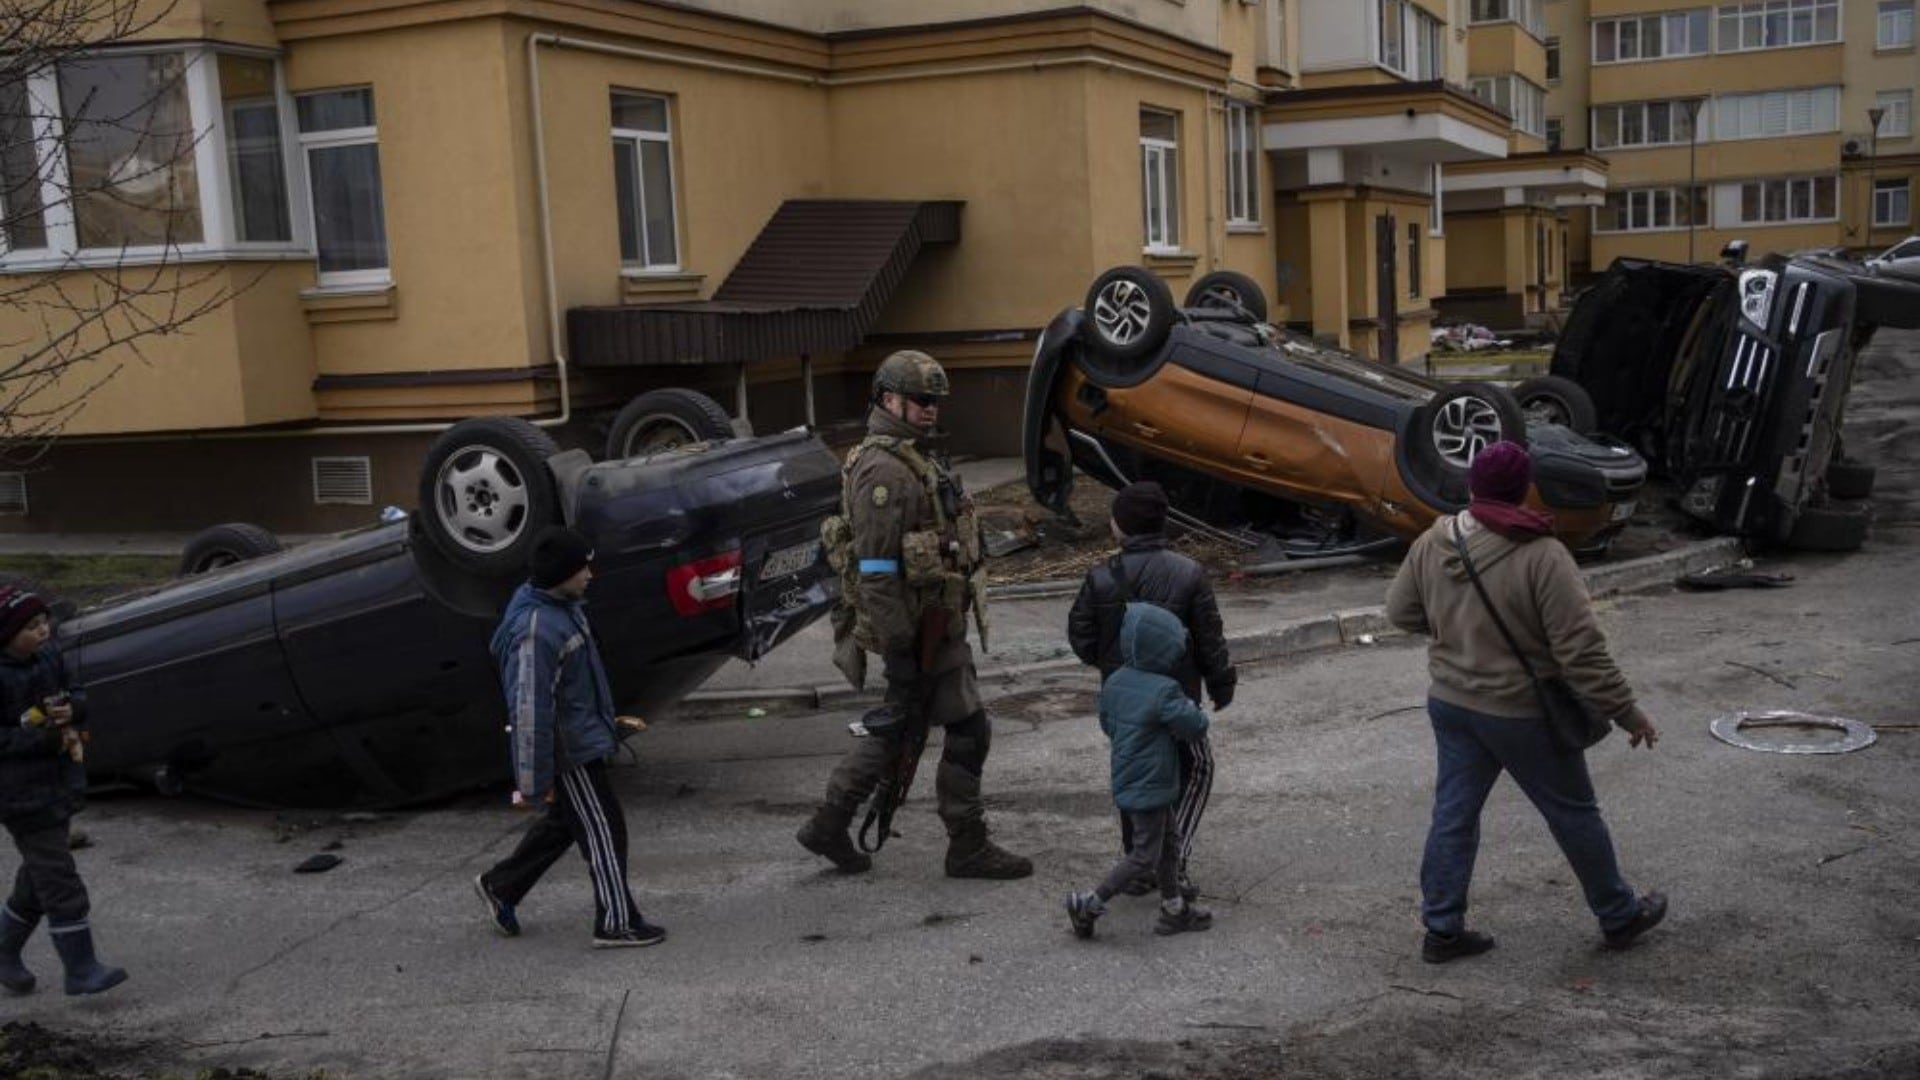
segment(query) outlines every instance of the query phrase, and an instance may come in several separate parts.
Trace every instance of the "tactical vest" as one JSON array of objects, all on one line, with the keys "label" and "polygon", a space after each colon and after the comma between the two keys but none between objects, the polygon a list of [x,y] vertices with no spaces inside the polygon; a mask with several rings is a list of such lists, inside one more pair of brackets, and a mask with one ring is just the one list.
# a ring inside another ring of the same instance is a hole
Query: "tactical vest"
[{"label": "tactical vest", "polygon": [[860,572],[853,551],[853,531],[848,516],[853,471],[862,455],[872,449],[890,453],[919,479],[933,512],[933,527],[914,530],[903,535],[899,569],[907,592],[910,615],[917,620],[926,609],[938,606],[951,612],[957,622],[971,609],[983,650],[987,648],[986,583],[984,543],[979,520],[970,498],[959,497],[956,507],[948,508],[941,492],[941,474],[910,440],[871,434],[848,455],[843,468],[841,512],[823,522],[821,536],[830,566],[840,578],[841,594],[831,619],[837,646],[850,637],[861,649],[878,654],[881,650],[856,600]]}]

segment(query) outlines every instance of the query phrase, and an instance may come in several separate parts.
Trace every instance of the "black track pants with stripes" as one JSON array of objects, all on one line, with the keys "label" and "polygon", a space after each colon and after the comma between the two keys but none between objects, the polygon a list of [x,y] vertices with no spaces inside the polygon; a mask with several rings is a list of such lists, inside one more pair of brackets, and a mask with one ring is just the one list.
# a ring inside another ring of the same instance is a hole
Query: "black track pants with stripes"
[{"label": "black track pants with stripes", "polygon": [[641,915],[627,886],[628,840],[622,809],[609,784],[605,762],[600,760],[558,775],[554,801],[532,825],[511,854],[483,875],[487,887],[502,901],[517,906],[540,878],[571,846],[577,846],[588,862],[594,890],[597,934],[615,935],[637,926]]},{"label": "black track pants with stripes", "polygon": [[[1210,742],[1206,734],[1190,741],[1176,740],[1181,777],[1181,789],[1177,802],[1173,805],[1172,838],[1178,848],[1180,881],[1187,882],[1187,866],[1196,833],[1209,801],[1213,781],[1214,763]],[[1127,814],[1121,813],[1123,854],[1132,850],[1131,823]]]}]

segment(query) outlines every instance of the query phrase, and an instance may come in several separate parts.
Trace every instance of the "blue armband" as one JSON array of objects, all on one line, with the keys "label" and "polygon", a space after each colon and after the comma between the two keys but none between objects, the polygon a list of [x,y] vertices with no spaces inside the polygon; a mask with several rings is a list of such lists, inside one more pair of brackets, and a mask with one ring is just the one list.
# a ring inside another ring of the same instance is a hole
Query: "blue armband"
[{"label": "blue armband", "polygon": [[860,559],[858,569],[861,574],[885,574],[898,575],[900,571],[900,564],[898,559]]}]

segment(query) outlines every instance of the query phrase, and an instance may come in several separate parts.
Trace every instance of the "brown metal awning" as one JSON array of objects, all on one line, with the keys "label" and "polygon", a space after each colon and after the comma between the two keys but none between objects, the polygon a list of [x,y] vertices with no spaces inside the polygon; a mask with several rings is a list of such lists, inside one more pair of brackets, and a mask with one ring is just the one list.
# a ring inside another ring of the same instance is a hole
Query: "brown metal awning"
[{"label": "brown metal awning", "polygon": [[709,302],[574,308],[567,313],[571,361],[583,367],[757,362],[779,357],[845,352],[861,343],[924,244],[958,241],[961,201],[788,200],[780,206]]}]

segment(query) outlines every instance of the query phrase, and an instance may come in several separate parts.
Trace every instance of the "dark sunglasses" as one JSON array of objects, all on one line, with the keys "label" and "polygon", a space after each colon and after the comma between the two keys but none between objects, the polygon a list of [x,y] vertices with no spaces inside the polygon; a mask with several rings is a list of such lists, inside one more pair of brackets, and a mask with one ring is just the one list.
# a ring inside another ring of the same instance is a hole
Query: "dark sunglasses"
[{"label": "dark sunglasses", "polygon": [[941,404],[942,398],[936,395],[926,394],[909,394],[903,396],[909,401],[922,408],[933,408]]}]

